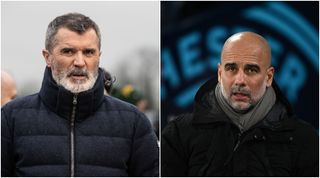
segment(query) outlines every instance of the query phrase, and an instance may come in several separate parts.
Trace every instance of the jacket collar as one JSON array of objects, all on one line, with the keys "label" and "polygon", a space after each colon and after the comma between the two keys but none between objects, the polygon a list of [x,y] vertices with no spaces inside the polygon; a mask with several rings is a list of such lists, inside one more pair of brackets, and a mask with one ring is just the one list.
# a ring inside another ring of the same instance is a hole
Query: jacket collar
[{"label": "jacket collar", "polygon": [[[72,93],[61,86],[58,86],[52,77],[51,68],[46,67],[42,84],[41,89],[39,94],[41,99],[46,106],[52,111],[62,117],[66,119],[70,119],[73,106],[73,99],[75,94]],[[96,81],[92,89],[82,92],[77,95],[76,114],[76,121],[80,121],[86,118],[98,109],[103,100],[104,92],[102,71],[103,70],[99,69],[98,76]]]},{"label": "jacket collar", "polygon": [[[218,81],[213,78],[208,80],[205,84],[201,86],[197,93],[195,97],[194,111],[194,115],[192,123],[197,125],[206,124],[214,124],[224,122],[232,123],[225,113],[223,112],[218,103],[214,93],[214,90]],[[263,120],[253,127],[260,127],[272,129],[291,129],[290,123],[286,122],[287,121],[283,122],[283,120],[287,120],[288,116],[294,115],[293,114],[291,107],[287,99],[283,95],[275,81],[273,81],[272,86],[275,91],[277,99],[275,104],[270,111]]]}]

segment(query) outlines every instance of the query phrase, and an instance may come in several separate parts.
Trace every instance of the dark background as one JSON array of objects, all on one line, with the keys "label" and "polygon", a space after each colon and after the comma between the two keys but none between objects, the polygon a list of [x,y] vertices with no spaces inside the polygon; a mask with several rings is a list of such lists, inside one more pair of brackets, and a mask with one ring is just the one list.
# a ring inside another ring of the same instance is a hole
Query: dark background
[{"label": "dark background", "polygon": [[272,49],[272,64],[275,68],[275,80],[292,105],[296,114],[302,119],[310,123],[317,129],[319,128],[319,82],[319,2],[232,2],[228,1],[222,2],[172,2],[161,1],[161,127],[164,128],[168,121],[180,114],[193,111],[193,97],[200,86],[210,78],[217,78],[217,64],[220,60],[220,54],[224,41],[233,34],[242,31],[253,31],[265,37],[268,41]]}]

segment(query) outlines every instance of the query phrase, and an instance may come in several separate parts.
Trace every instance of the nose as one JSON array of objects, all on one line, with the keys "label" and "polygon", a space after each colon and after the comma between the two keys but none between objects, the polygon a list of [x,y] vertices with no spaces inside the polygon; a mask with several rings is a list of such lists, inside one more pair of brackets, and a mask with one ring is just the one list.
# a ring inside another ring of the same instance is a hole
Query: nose
[{"label": "nose", "polygon": [[85,60],[84,55],[80,52],[78,52],[76,56],[75,54],[74,65],[76,67],[80,67],[80,68],[85,66]]},{"label": "nose", "polygon": [[241,70],[239,70],[236,75],[235,78],[235,85],[240,86],[245,86],[245,75],[243,71]]}]

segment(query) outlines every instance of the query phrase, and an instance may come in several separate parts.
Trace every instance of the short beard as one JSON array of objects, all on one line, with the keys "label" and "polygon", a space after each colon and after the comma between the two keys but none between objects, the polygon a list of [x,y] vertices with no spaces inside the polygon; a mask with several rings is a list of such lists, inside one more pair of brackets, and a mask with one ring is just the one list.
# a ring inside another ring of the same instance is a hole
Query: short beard
[{"label": "short beard", "polygon": [[[227,94],[224,88],[222,81],[221,80],[220,88],[221,86],[221,91],[223,96],[227,102],[236,112],[241,113],[245,113],[249,111],[260,101],[264,94],[266,90],[266,88],[265,86],[260,89],[258,96],[255,97],[251,95],[253,94],[251,93],[245,89],[241,89],[240,87],[232,87],[230,92],[230,96],[227,96]],[[231,95],[234,90],[239,91],[243,91],[241,92],[245,93],[249,96],[250,100],[246,107],[244,108],[240,105],[231,101]]]},{"label": "short beard", "polygon": [[[220,88],[221,86],[221,91],[224,98],[227,102],[234,110],[235,111],[238,113],[245,113],[252,109],[253,108],[253,104],[250,98],[250,101],[245,108],[241,107],[241,105],[232,102],[231,99],[232,88],[231,87],[230,96],[227,96],[227,94],[224,88],[222,81],[221,80]],[[251,99],[251,96],[250,97]]]},{"label": "short beard", "polygon": [[[98,66],[96,72],[92,73],[87,72],[86,70],[82,70],[78,68],[74,68],[68,69],[64,71],[55,71],[53,68],[52,72],[52,76],[56,83],[60,86],[64,87],[64,88],[72,93],[78,93],[89,90],[93,87],[97,79],[98,75]],[[85,80],[78,80],[72,81],[71,75],[75,73],[80,74],[82,74],[87,77],[86,78]],[[56,67],[58,66],[53,66]]]}]

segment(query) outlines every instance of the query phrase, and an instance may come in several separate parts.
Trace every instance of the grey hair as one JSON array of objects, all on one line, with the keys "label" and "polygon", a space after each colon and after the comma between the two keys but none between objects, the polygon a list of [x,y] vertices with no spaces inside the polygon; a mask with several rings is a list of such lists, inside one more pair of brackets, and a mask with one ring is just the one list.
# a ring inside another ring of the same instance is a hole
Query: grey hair
[{"label": "grey hair", "polygon": [[60,28],[66,28],[79,34],[83,34],[84,33],[90,29],[94,29],[97,35],[98,39],[98,44],[99,50],[101,47],[101,36],[99,28],[97,24],[92,20],[88,17],[82,14],[78,13],[69,13],[64,15],[56,17],[54,20],[49,23],[46,34],[45,44],[45,48],[51,52],[54,47],[56,44],[56,38],[55,38],[57,33]]}]

